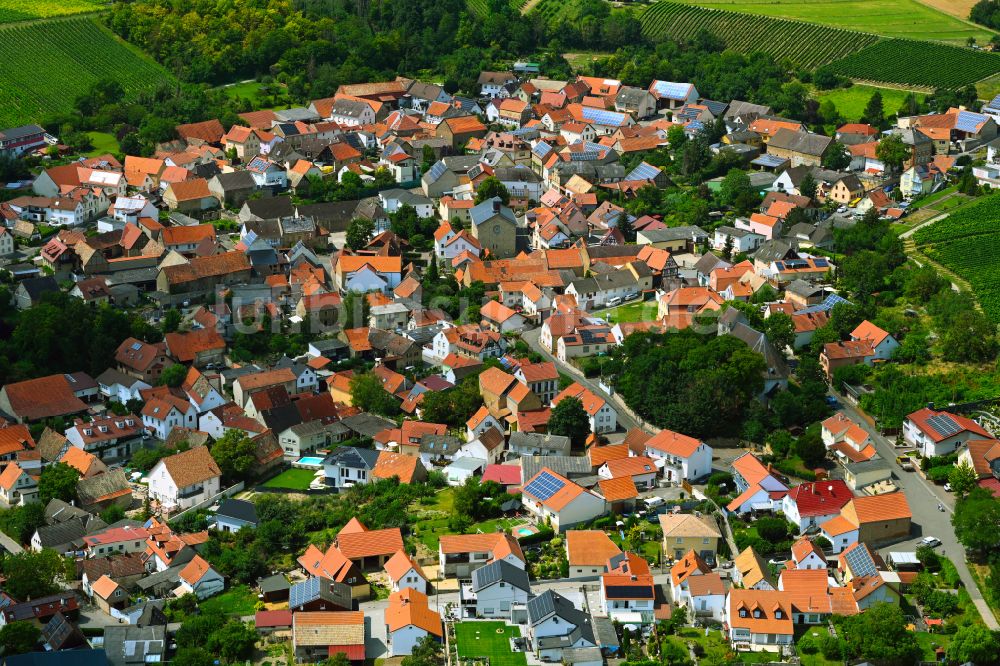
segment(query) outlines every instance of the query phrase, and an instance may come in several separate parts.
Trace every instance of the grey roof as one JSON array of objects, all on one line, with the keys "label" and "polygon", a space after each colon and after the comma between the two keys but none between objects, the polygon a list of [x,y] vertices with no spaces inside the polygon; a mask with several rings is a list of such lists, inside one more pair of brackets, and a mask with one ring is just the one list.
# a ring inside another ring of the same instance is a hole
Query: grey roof
[{"label": "grey roof", "polygon": [[82,541],[83,537],[89,533],[88,526],[86,519],[76,518],[58,524],[41,526],[36,529],[38,540],[42,547],[64,546]]},{"label": "grey roof", "polygon": [[246,211],[253,216],[262,219],[278,219],[294,215],[294,205],[291,198],[283,196],[266,198],[246,201],[240,212]]},{"label": "grey roof", "polygon": [[343,418],[341,422],[357,434],[371,438],[386,429],[395,427],[398,425],[393,421],[377,415],[368,413],[363,413]]},{"label": "grey roof", "polygon": [[136,585],[142,590],[148,590],[164,584],[171,584],[178,581],[181,570],[186,566],[190,559],[183,563],[179,563],[164,570],[153,573],[137,581]]},{"label": "grey roof", "polygon": [[648,98],[652,98],[652,95],[646,89],[628,86],[624,86],[620,90],[615,100],[615,104],[626,107],[637,106]]},{"label": "grey roof", "polygon": [[22,553],[25,550],[16,541],[6,534],[0,531],[0,554],[5,553],[15,555]]},{"label": "grey roof", "polygon": [[801,279],[796,279],[786,285],[785,290],[793,294],[807,297],[819,292],[823,291],[823,287],[817,286],[811,283]]},{"label": "grey roof", "polygon": [[797,132],[783,127],[773,136],[768,144],[769,149],[773,147],[814,156],[819,156],[823,154],[832,142],[833,138],[807,132]]},{"label": "grey roof", "polygon": [[557,617],[568,625],[575,627],[575,631],[579,632],[581,637],[595,645],[594,635],[590,615],[576,608],[574,604],[564,597],[548,589],[540,595],[528,601],[526,607],[529,623],[535,626],[553,616]]},{"label": "grey roof", "polygon": [[635,275],[626,270],[614,270],[610,272],[597,274],[587,278],[577,278],[570,283],[578,294],[595,293],[637,285],[638,281]]},{"label": "grey roof", "polygon": [[[757,235],[750,231],[729,226],[724,225],[716,228],[715,231],[720,232],[728,236],[731,236],[735,238],[740,238],[751,235]],[[705,259],[704,255],[701,259]]]},{"label": "grey roof", "polygon": [[359,205],[359,200],[349,200],[347,201],[328,202],[309,204],[299,204],[296,208],[296,213],[301,216],[312,218],[318,224],[332,231],[339,231],[346,230]]},{"label": "grey roof", "polygon": [[739,100],[732,100],[729,104],[725,114],[726,119],[741,116],[746,116],[750,115],[757,116],[766,115],[770,113],[771,109],[769,106],[761,105]]},{"label": "grey roof", "polygon": [[90,478],[78,480],[77,491],[81,504],[88,505],[96,502],[107,495],[130,488],[124,469],[116,468]]},{"label": "grey roof", "polygon": [[283,573],[277,573],[260,580],[258,585],[261,592],[264,593],[286,591],[290,589],[290,583]]},{"label": "grey roof", "polygon": [[601,662],[603,658],[600,648],[596,647],[585,647],[583,648],[567,648],[562,650],[562,662],[565,664]]},{"label": "grey roof", "polygon": [[20,284],[32,302],[39,300],[42,295],[49,292],[56,292],[60,291],[58,283],[54,277],[46,275],[46,276],[24,279]]},{"label": "grey roof", "polygon": [[570,438],[565,436],[546,434],[515,431],[511,433],[509,440],[511,448],[518,447],[569,450],[570,446]]},{"label": "grey roof", "polygon": [[12,140],[19,139],[46,132],[38,124],[29,124],[11,128],[0,130],[0,138],[7,140]]},{"label": "grey roof", "polygon": [[252,176],[249,172],[242,170],[217,174],[214,178],[221,188],[225,191],[251,190],[256,188],[256,184]]},{"label": "grey roof", "polygon": [[794,244],[785,240],[777,239],[772,239],[761,244],[753,255],[754,259],[763,263],[768,263],[785,258],[790,251],[796,254]]},{"label": "grey roof", "polygon": [[358,469],[365,469],[369,470],[373,469],[377,462],[379,455],[378,451],[371,449],[365,449],[354,447],[339,447],[332,452],[324,461],[324,465],[331,465],[336,464],[342,466]]},{"label": "grey roof", "polygon": [[[499,196],[486,200],[470,209],[470,219],[473,225],[477,226],[491,221],[498,216],[503,218],[516,225],[516,218],[513,212],[509,207],[502,205]],[[501,204],[496,207],[495,204]]]},{"label": "grey roof", "polygon": [[845,465],[845,469],[853,474],[875,471],[888,471],[891,469],[887,461],[879,458],[873,458],[869,460],[860,462],[850,462]]},{"label": "grey roof", "polygon": [[57,498],[52,498],[46,505],[44,511],[44,519],[46,523],[50,525],[68,521],[74,518],[89,518],[89,513],[82,509]]},{"label": "grey roof", "polygon": [[297,107],[285,110],[279,110],[274,112],[278,119],[282,121],[291,122],[300,121],[305,122],[319,120],[318,114],[306,108],[300,107]]},{"label": "grey roof", "polygon": [[97,377],[97,382],[102,385],[111,386],[117,384],[128,387],[131,387],[142,380],[125,374],[113,368],[109,368]]},{"label": "grey roof", "polygon": [[651,243],[679,240],[690,240],[699,242],[707,237],[707,233],[699,227],[691,225],[673,227],[665,229],[647,230],[638,232],[644,237],[648,239]]},{"label": "grey roof", "polygon": [[541,177],[528,167],[521,166],[515,167],[502,167],[494,170],[494,174],[501,182],[524,182],[537,183],[541,182]]},{"label": "grey roof", "polygon": [[730,105],[728,103],[704,98],[701,98],[698,103],[707,107],[710,113],[715,117],[722,115]]},{"label": "grey roof", "polygon": [[335,338],[330,338],[326,339],[314,340],[309,344],[320,352],[336,351],[344,349],[348,347],[347,343]]},{"label": "grey roof", "polygon": [[104,649],[110,666],[126,666],[134,664],[143,664],[161,661],[166,653],[166,626],[151,626],[109,625],[104,628]]},{"label": "grey roof", "polygon": [[68,650],[44,652],[33,652],[17,655],[7,656],[4,662],[5,666],[107,666],[108,660],[104,649],[77,649],[75,650]]},{"label": "grey roof", "polygon": [[728,335],[738,338],[748,345],[753,351],[761,355],[765,360],[767,367],[764,373],[765,379],[788,379],[789,371],[784,355],[777,350],[764,333],[758,331],[743,323],[736,323],[730,331]]},{"label": "grey roof", "polygon": [[371,108],[369,104],[363,102],[346,99],[340,99],[335,102],[331,110],[331,115],[347,116],[353,118],[359,118],[365,114]]},{"label": "grey roof", "polygon": [[316,577],[310,577],[304,581],[293,585],[289,589],[289,607],[294,608],[321,599],[347,610],[352,608],[352,596],[351,587],[346,584]]},{"label": "grey roof", "polygon": [[731,263],[710,252],[706,252],[695,264],[693,269],[699,274],[704,275],[708,275],[717,268],[728,268],[732,266]]},{"label": "grey roof", "polygon": [[549,455],[538,455],[534,456],[522,456],[520,460],[522,471],[522,482],[534,477],[542,468],[547,468],[567,478],[576,478],[591,474],[591,466],[587,457],[577,456]]},{"label": "grey roof", "polygon": [[254,503],[230,498],[223,501],[216,512],[216,516],[220,516],[229,517],[249,523],[255,524],[259,521]]},{"label": "grey roof", "polygon": [[472,591],[478,592],[498,582],[503,582],[513,587],[526,592],[530,591],[529,577],[526,571],[504,560],[496,560],[477,569],[472,572]]},{"label": "grey roof", "polygon": [[451,456],[462,447],[463,443],[460,439],[451,435],[424,434],[420,439],[420,452],[424,453],[439,454]]},{"label": "grey roof", "polygon": [[412,81],[407,90],[407,94],[414,98],[432,101],[434,101],[445,91],[442,87],[436,84],[426,83],[419,81]]}]

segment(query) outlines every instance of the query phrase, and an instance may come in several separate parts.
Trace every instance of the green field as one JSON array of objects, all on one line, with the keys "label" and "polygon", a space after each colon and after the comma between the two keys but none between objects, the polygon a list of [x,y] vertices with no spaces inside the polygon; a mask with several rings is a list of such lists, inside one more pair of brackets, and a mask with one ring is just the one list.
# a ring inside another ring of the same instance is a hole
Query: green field
[{"label": "green field", "polygon": [[0,24],[21,21],[91,12],[100,10],[108,4],[99,0],[0,0]]},{"label": "green field", "polygon": [[246,585],[238,585],[216,596],[207,599],[199,603],[199,607],[202,613],[218,612],[229,615],[240,616],[246,616],[253,615],[255,611],[255,606],[258,600],[256,594]]},{"label": "green field", "polygon": [[914,0],[881,0],[875,3],[868,0],[811,0],[807,2],[800,0],[674,0],[681,3],[716,9],[721,9],[817,23],[852,30],[860,30],[890,37],[945,41],[963,45],[970,36],[982,44],[988,43],[993,33],[986,28],[965,22]]},{"label": "green field", "polygon": [[975,83],[1000,72],[1000,54],[935,43],[896,39],[884,39],[830,65],[831,70],[846,77],[930,88],[956,88]]},{"label": "green field", "polygon": [[120,150],[119,143],[113,134],[92,131],[86,133],[90,138],[94,148],[88,152],[88,156],[96,156],[110,153],[117,154]]},{"label": "green field", "polygon": [[92,18],[74,17],[0,27],[0,128],[38,121],[52,114],[70,111],[76,97],[86,92],[92,84],[102,80],[114,80],[121,84],[127,96],[135,98],[140,92],[153,90],[160,83],[171,79],[166,71],[138,50],[119,39]]},{"label": "green field", "polygon": [[603,317],[607,316],[612,324],[620,322],[631,322],[652,321],[657,318],[658,309],[658,305],[656,301],[636,301],[594,313],[595,315]]},{"label": "green field", "polygon": [[304,490],[309,489],[310,485],[315,478],[315,470],[295,468],[290,468],[277,476],[269,480],[263,484],[265,487],[299,489]]},{"label": "green field", "polygon": [[[527,662],[525,654],[521,652],[511,652],[509,645],[509,638],[520,636],[520,629],[515,626],[508,626],[502,622],[485,621],[481,622],[463,622],[455,624],[457,649],[459,657],[488,657],[490,666],[525,666]],[[502,633],[497,632],[502,629]]]},{"label": "green field", "polygon": [[670,2],[662,1],[654,4],[642,14],[641,21],[644,33],[653,38],[667,37],[683,41],[693,38],[701,31],[707,30],[723,40],[729,49],[744,53],[760,51],[779,59],[786,58],[801,66],[813,67],[829,63],[854,53],[878,41],[879,37],[873,34],[840,29],[809,23],[729,11],[713,10]]},{"label": "green field", "polygon": [[945,218],[917,231],[912,238],[919,249],[929,257],[968,282],[984,312],[996,322],[1000,322],[1000,227],[995,223],[1000,214],[1000,194],[994,194],[954,210]]},{"label": "green field", "polygon": [[[855,122],[859,121],[868,102],[875,91],[880,92],[883,100],[883,107],[887,115],[891,115],[897,112],[904,102],[909,93],[903,90],[888,88],[879,88],[863,85],[855,85],[849,88],[840,88],[831,90],[817,91],[813,95],[820,101],[829,100],[833,102],[841,116],[848,122]],[[918,100],[922,100],[925,95],[917,94]]]}]

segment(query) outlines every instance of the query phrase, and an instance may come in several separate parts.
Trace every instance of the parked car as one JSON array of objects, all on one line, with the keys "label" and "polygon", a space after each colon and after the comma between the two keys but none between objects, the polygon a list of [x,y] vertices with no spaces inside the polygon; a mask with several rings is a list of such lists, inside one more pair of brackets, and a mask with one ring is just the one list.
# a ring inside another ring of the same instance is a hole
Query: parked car
[{"label": "parked car", "polygon": [[927,546],[933,548],[941,545],[941,541],[937,538],[932,536],[926,536],[919,541],[918,545],[923,546]]},{"label": "parked car", "polygon": [[950,483],[945,483],[944,486],[944,490],[947,492],[952,492],[952,488]]}]

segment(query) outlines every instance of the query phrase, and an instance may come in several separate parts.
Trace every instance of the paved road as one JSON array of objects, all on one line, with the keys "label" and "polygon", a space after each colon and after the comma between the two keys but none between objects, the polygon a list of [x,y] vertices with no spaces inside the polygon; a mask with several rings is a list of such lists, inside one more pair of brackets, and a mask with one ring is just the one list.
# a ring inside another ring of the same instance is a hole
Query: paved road
[{"label": "paved road", "polygon": [[[1000,624],[992,614],[966,564],[963,548],[957,539],[950,521],[954,508],[954,498],[940,487],[929,483],[916,473],[904,471],[896,462],[896,447],[865,421],[857,410],[838,396],[842,404],[841,411],[858,423],[869,433],[879,454],[890,466],[896,485],[905,493],[913,515],[911,540],[881,550],[885,552],[904,549],[915,545],[917,539],[924,536],[936,536],[942,543],[938,550],[949,557],[956,567],[963,583],[989,629],[1000,629]],[[939,503],[945,507],[945,512],[938,509]]]},{"label": "paved road", "polygon": [[617,414],[617,423],[620,429],[628,430],[639,427],[638,422],[615,402],[605,391],[601,389],[596,381],[586,378],[574,367],[561,361],[539,344],[540,329],[536,328],[522,332],[521,337],[534,351],[539,353],[546,359],[555,363],[560,370],[573,377],[573,379],[610,403],[615,407]]}]

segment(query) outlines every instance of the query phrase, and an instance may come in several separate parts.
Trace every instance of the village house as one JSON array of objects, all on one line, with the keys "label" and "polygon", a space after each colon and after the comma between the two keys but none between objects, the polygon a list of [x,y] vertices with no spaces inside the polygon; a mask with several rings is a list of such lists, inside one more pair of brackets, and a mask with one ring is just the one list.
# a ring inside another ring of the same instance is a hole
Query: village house
[{"label": "village house", "polygon": [[150,497],[170,509],[185,509],[217,495],[221,489],[221,471],[206,446],[200,446],[164,458],[148,473]]}]

